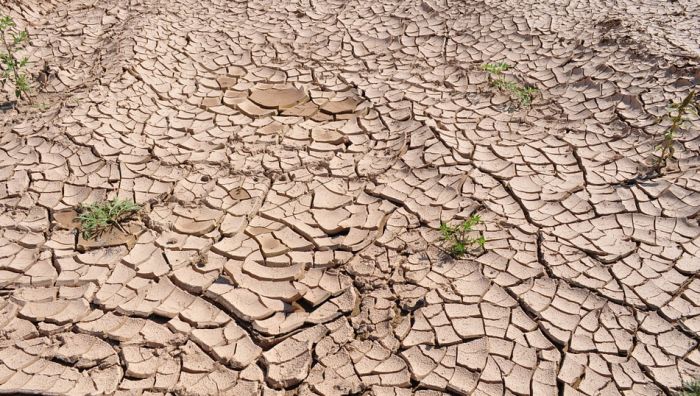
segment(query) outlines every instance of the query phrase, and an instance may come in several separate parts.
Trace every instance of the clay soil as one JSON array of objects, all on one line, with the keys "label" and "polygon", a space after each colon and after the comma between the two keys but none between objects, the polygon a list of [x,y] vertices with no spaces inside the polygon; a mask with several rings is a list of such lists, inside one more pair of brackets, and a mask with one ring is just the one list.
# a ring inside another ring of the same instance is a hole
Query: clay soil
[{"label": "clay soil", "polygon": [[[700,6],[697,1],[399,0],[0,0],[0,11],[28,30],[32,99],[15,103],[10,84],[2,87],[0,117],[0,393],[75,395],[96,394],[261,395],[669,395],[700,376],[700,120],[692,114],[676,138],[674,155],[660,175],[650,170],[665,130],[669,103],[683,99],[700,81]],[[95,239],[84,240],[74,216],[81,205],[118,197],[141,204],[141,212]],[[460,258],[451,257],[439,231],[441,222],[457,225],[477,213],[482,220],[471,233],[487,240]],[[511,65],[502,78],[537,90],[529,107],[494,85],[483,64],[502,62]]]}]

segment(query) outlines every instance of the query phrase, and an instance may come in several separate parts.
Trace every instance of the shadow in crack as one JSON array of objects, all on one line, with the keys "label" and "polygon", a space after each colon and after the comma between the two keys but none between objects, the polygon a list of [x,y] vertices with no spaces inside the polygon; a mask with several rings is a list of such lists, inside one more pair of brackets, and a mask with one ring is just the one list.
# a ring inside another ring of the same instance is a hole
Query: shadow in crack
[{"label": "shadow in crack", "polygon": [[0,104],[0,111],[6,111],[11,110],[15,108],[17,104],[17,101],[7,101]]}]

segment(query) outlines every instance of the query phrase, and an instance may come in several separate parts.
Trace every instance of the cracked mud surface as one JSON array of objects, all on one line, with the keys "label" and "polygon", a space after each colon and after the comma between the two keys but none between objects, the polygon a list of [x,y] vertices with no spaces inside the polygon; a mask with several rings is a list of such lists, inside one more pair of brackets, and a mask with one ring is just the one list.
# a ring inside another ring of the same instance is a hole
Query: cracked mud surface
[{"label": "cracked mud surface", "polygon": [[[667,122],[659,121],[669,101],[683,98],[700,77],[700,8],[691,1],[664,2],[532,1],[270,1],[176,0],[6,1],[0,8],[29,30],[32,67],[39,71],[45,59],[49,71],[35,98],[42,111],[27,105],[1,114],[0,157],[0,393],[124,394],[481,395],[667,395],[700,375],[700,137],[697,117],[677,140],[676,157],[664,177],[642,178]],[[78,236],[74,219],[76,206],[118,196],[145,205],[140,217],[94,242]],[[441,251],[439,222],[464,220],[474,213],[481,214],[485,248],[456,261]],[[480,64],[501,61],[515,66],[507,76],[540,89],[530,108],[518,108],[508,95],[491,88]]]}]

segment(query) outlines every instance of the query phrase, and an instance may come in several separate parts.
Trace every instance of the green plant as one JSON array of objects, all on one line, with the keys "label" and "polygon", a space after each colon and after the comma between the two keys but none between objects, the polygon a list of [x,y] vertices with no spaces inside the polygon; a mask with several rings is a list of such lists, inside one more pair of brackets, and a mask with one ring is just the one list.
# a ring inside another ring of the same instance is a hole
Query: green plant
[{"label": "green plant", "polygon": [[508,70],[512,67],[504,62],[498,63],[488,63],[483,65],[481,68],[491,74],[490,79],[490,84],[494,87],[501,90],[507,91],[517,99],[522,107],[528,107],[531,105],[533,98],[537,91],[535,87],[524,86],[515,82],[507,80],[503,77],[503,72]]},{"label": "green plant", "polygon": [[510,69],[510,65],[504,62],[500,62],[498,63],[489,63],[482,65],[482,69],[490,73],[494,74],[499,75],[506,71]]},{"label": "green plant", "polygon": [[694,380],[696,381],[689,382],[684,384],[683,389],[676,394],[678,396],[700,396],[700,380]]},{"label": "green plant", "polygon": [[[3,85],[9,80],[13,80],[15,87],[15,95],[18,100],[25,96],[31,101],[29,95],[30,85],[29,76],[23,71],[28,62],[28,58],[24,57],[19,59],[15,56],[16,52],[24,46],[28,40],[28,33],[25,31],[15,33],[11,31],[16,25],[12,18],[8,16],[2,16],[0,19],[0,35],[5,48],[5,52],[0,52],[0,60],[3,64],[2,77]],[[8,35],[10,40],[8,42]]]},{"label": "green plant", "polygon": [[460,224],[456,226],[451,226],[446,223],[441,223],[440,230],[442,235],[442,239],[448,247],[448,252],[455,258],[460,258],[468,252],[468,250],[476,246],[483,248],[486,241],[482,233],[480,231],[477,238],[471,238],[470,234],[473,230],[474,226],[478,225],[481,221],[480,215],[472,215],[471,217]]},{"label": "green plant", "polygon": [[668,160],[673,158],[675,151],[674,146],[677,134],[686,122],[686,115],[691,114],[697,115],[698,110],[694,100],[696,94],[695,90],[691,90],[681,102],[673,103],[668,111],[667,117],[671,120],[671,124],[664,133],[662,141],[655,149],[661,151],[658,157],[653,160],[654,171],[661,176],[662,170],[666,167]]},{"label": "green plant", "polygon": [[85,205],[80,205],[78,220],[81,222],[83,238],[88,239],[94,238],[107,229],[112,226],[116,226],[126,233],[120,223],[126,220],[132,215],[140,211],[141,207],[130,200],[122,200],[116,198],[112,200]]}]

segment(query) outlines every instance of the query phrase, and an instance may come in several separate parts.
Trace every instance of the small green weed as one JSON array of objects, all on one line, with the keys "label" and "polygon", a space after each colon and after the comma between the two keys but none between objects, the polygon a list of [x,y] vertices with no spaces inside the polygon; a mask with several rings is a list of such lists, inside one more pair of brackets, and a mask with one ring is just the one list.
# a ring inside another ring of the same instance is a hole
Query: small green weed
[{"label": "small green weed", "polygon": [[534,96],[537,92],[537,88],[522,85],[515,82],[506,80],[503,76],[503,72],[508,70],[512,67],[504,62],[498,63],[488,63],[483,65],[481,68],[491,74],[490,79],[490,84],[494,87],[501,90],[507,91],[516,98],[522,107],[529,107],[531,104]]},{"label": "small green weed", "polygon": [[529,107],[531,105],[534,94],[537,92],[537,89],[530,87],[525,87],[518,84],[514,82],[503,79],[497,79],[492,82],[492,85],[497,88],[508,91],[520,102],[521,106],[525,107]]},{"label": "small green weed", "polygon": [[116,226],[126,233],[120,223],[126,220],[132,215],[140,211],[141,206],[130,200],[122,200],[116,198],[109,201],[101,202],[80,206],[78,218],[82,226],[82,230],[83,238],[88,239],[94,238],[107,229],[112,226]]},{"label": "small green weed", "polygon": [[481,221],[480,215],[473,215],[461,224],[456,226],[451,226],[446,223],[441,223],[440,230],[442,236],[442,240],[446,243],[450,255],[456,258],[460,258],[466,254],[469,250],[475,246],[484,247],[486,241],[482,233],[480,232],[478,238],[472,238],[468,235],[473,229],[474,226],[478,225]]},{"label": "small green weed", "polygon": [[680,391],[675,395],[678,396],[700,396],[700,380],[696,380],[696,381],[686,383],[681,391]]},{"label": "small green weed", "polygon": [[658,157],[655,158],[653,162],[654,170],[658,175],[662,175],[662,170],[666,167],[668,160],[673,158],[675,151],[674,146],[677,134],[686,122],[686,116],[690,114],[697,115],[698,111],[697,105],[693,102],[696,94],[695,90],[691,90],[685,98],[680,103],[673,103],[668,111],[667,117],[671,120],[671,124],[668,129],[664,132],[663,139],[656,149],[661,151]]},{"label": "small green weed", "polygon": [[501,62],[497,63],[488,63],[483,65],[482,68],[489,73],[499,75],[506,71],[510,69],[510,65],[504,62]]},{"label": "small green weed", "polygon": [[23,71],[28,62],[27,56],[19,59],[14,54],[26,45],[28,38],[28,33],[24,31],[14,33],[13,31],[16,25],[12,18],[8,16],[2,16],[0,19],[0,35],[5,48],[5,52],[0,52],[0,61],[3,65],[2,76],[3,85],[9,80],[14,81],[15,91],[15,95],[18,100],[24,97],[32,101],[29,96],[30,86],[30,81],[28,75]]}]

